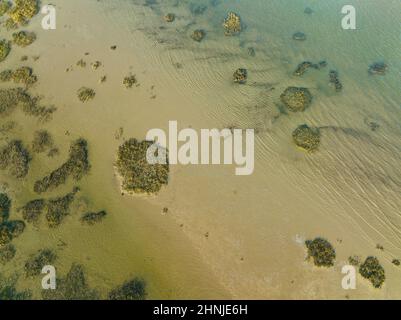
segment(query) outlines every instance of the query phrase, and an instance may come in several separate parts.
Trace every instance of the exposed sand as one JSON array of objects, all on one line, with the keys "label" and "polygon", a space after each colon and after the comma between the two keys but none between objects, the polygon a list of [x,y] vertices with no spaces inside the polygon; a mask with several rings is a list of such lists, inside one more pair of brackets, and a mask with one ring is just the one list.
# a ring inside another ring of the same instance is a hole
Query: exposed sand
[{"label": "exposed sand", "polygon": [[[384,17],[373,1],[361,9],[363,29],[356,33],[337,32],[338,6],[322,4],[319,11],[310,17],[303,14],[307,1],[283,11],[285,6],[278,1],[264,7],[261,0],[251,7],[238,2],[221,4],[196,17],[191,16],[186,1],[163,1],[162,5],[144,6],[138,1],[54,0],[58,15],[58,30],[46,31],[40,29],[40,16],[33,19],[28,29],[38,32],[38,40],[28,49],[17,48],[1,67],[20,65],[19,58],[29,51],[29,56],[41,55],[38,61],[29,60],[40,80],[32,91],[45,95],[44,100],[59,109],[47,125],[62,153],[57,159],[34,159],[27,183],[9,185],[20,205],[34,198],[31,183],[65,159],[70,141],[82,135],[90,142],[91,174],[80,182],[82,200],[88,206],[107,210],[111,217],[91,230],[81,227],[76,213],[56,232],[29,229],[16,243],[18,256],[9,270],[20,267],[27,255],[49,243],[56,247],[59,238],[69,244],[61,251],[58,263],[64,273],[74,260],[87,266],[91,284],[105,292],[131,275],[141,274],[149,281],[151,298],[336,298],[401,298],[401,269],[391,264],[392,258],[401,258],[401,208],[400,131],[400,63],[395,49],[398,35],[395,22]],[[220,128],[232,126],[257,129],[255,173],[251,176],[234,176],[234,166],[171,166],[171,182],[159,195],[145,198],[121,196],[118,180],[113,169],[116,151],[123,140],[114,138],[116,131],[123,126],[123,138],[143,138],[150,128],[167,129],[169,120],[177,120],[181,128]],[[386,281],[382,290],[375,289],[358,275],[357,290],[346,291],[341,288],[341,269],[349,256],[357,254],[364,258],[369,255],[377,256],[386,270]],[[291,84],[309,87],[316,98],[306,113],[280,116],[276,105],[283,90]],[[320,269],[306,261],[303,241],[317,236],[327,238],[336,247],[337,258],[334,268]],[[322,127],[322,145],[317,153],[308,155],[295,148],[291,140],[291,132],[301,123]],[[244,18],[247,28],[239,38],[228,38],[219,32],[222,18],[228,10],[238,11]],[[310,71],[300,79],[291,76],[297,64],[306,59],[317,61],[326,58],[330,66],[322,71]],[[384,56],[392,71],[384,77],[367,77],[368,64]],[[230,82],[233,70],[245,66],[251,75],[247,86],[237,87]],[[327,85],[329,68],[338,69],[345,90],[338,95]],[[18,134],[29,136],[38,122],[16,113],[12,118],[19,122]],[[75,95],[82,85],[95,89],[96,99],[82,105]],[[208,34],[201,44],[188,38],[191,31],[200,25]],[[122,79],[131,72],[137,76],[140,86],[127,89],[122,86]],[[308,34],[306,43],[294,43],[290,35],[299,29]],[[174,24],[165,24],[163,14],[173,12],[178,16]],[[401,8],[397,1],[385,1],[393,13]],[[373,133],[366,124],[369,120],[380,124],[379,130]],[[97,59],[103,65],[95,72],[89,65]],[[256,57],[248,57],[247,46],[255,47]],[[261,8],[265,8],[263,20],[253,19]],[[83,69],[74,64],[82,58],[89,64]],[[107,82],[100,84],[98,79],[107,74]],[[55,191],[70,191],[70,184]],[[375,23],[381,22],[381,28],[375,33]],[[376,244],[384,245],[384,251],[376,250]],[[284,23],[278,12],[289,18]],[[163,207],[169,207],[166,215],[161,214]],[[27,281],[24,286],[31,287],[35,284]]]}]

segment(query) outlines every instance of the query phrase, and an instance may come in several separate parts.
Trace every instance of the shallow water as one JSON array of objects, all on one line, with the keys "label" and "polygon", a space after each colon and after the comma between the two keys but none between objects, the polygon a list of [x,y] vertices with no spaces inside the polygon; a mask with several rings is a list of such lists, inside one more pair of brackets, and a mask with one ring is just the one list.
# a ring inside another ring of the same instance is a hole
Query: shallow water
[{"label": "shallow water", "polygon": [[[90,284],[104,293],[131,276],[140,275],[148,281],[150,298],[204,298],[225,297],[248,298],[343,298],[347,293],[340,288],[341,267],[350,255],[376,255],[384,265],[387,275],[386,286],[374,292],[363,279],[352,297],[400,298],[400,270],[391,264],[392,259],[401,257],[401,218],[399,214],[401,181],[400,158],[400,76],[399,1],[296,1],[290,0],[206,1],[161,1],[150,5],[143,1],[70,1],[66,3],[56,0],[60,28],[53,32],[45,32],[38,27],[39,16],[28,27],[38,32],[38,41],[25,50],[17,48],[3,66],[15,66],[23,52],[42,56],[33,66],[41,81],[32,90],[44,95],[45,101],[56,105],[58,109],[51,122],[41,125],[49,129],[62,153],[57,159],[35,158],[27,180],[22,183],[4,177],[17,207],[34,198],[31,183],[64,160],[67,154],[69,143],[79,136],[86,137],[90,144],[91,174],[79,183],[82,190],[73,213],[57,231],[50,231],[44,226],[29,228],[15,243],[19,254],[5,269],[7,273],[20,272],[27,256],[45,245],[57,249],[59,257],[57,267],[64,274],[73,262],[80,262],[86,267]],[[170,184],[156,197],[145,198],[122,196],[113,169],[115,153],[122,140],[115,140],[115,131],[124,127],[123,139],[132,137],[143,138],[150,128],[167,128],[168,120],[178,120],[180,127],[206,128],[234,126],[257,129],[255,173],[249,177],[235,177],[233,168],[217,166],[173,167]],[[305,249],[294,240],[322,236],[330,240],[337,249],[337,262],[333,270],[317,270],[305,261]],[[281,114],[278,106],[280,94],[291,85],[308,87],[314,96],[313,105],[303,113]],[[322,128],[322,145],[317,153],[309,155],[299,151],[292,145],[291,132],[302,123]],[[243,20],[246,29],[237,37],[225,37],[220,23],[228,11],[235,11]],[[111,215],[103,224],[92,228],[82,227],[78,220],[79,214],[87,208],[91,210],[107,210]],[[11,117],[20,125],[8,138],[14,135],[30,141],[33,130],[39,126],[37,122],[17,113]],[[357,12],[357,31],[341,30],[341,7],[346,4],[355,5]],[[309,69],[301,78],[292,75],[297,65],[306,59],[315,62],[326,60],[329,66],[320,70]],[[96,87],[97,95],[93,102],[83,105],[76,99],[76,90],[83,85]],[[231,83],[233,71],[240,67],[248,68],[249,78],[246,85],[238,86]],[[121,79],[130,71],[138,76],[140,86],[129,92],[121,86]],[[75,62],[82,58],[88,61],[101,60],[104,66],[99,72],[75,67]],[[368,75],[369,64],[383,60],[390,68],[385,76]],[[328,83],[330,69],[337,70],[344,89],[338,94]],[[189,36],[196,27],[207,31],[205,41],[196,44]],[[27,280],[22,277],[19,285],[38,292],[36,280]],[[202,14],[191,13],[190,3],[208,6]],[[168,11],[176,14],[176,22],[167,25],[162,18]],[[306,33],[307,41],[293,41],[292,34],[298,31]],[[70,183],[51,194],[59,195],[72,190]],[[106,84],[99,84],[98,79],[105,73],[108,77]],[[310,15],[303,13],[307,5],[315,11]],[[380,127],[373,132],[368,124],[374,122]],[[255,57],[248,55],[248,47],[255,48]],[[385,247],[384,253],[374,247],[379,243]],[[167,215],[161,215],[163,206],[170,208]],[[109,46],[117,44],[117,52],[111,52]],[[73,72],[64,72],[70,66]]]}]

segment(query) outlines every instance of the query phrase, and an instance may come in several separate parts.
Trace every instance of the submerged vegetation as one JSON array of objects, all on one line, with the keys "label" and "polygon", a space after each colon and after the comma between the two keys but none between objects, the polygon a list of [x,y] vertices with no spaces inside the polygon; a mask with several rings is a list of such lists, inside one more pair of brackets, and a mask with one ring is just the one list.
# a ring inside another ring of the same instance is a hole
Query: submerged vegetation
[{"label": "submerged vegetation", "polygon": [[25,148],[20,140],[13,140],[7,144],[7,145],[0,149],[0,170],[4,170],[7,169],[10,175],[16,178],[22,178],[26,176],[28,172],[29,168],[30,156],[26,148]]},{"label": "submerged vegetation", "polygon": [[290,111],[295,112],[305,111],[305,109],[309,107],[312,101],[312,96],[310,92],[307,88],[295,87],[289,87],[281,94],[280,98],[282,102]]},{"label": "submerged vegetation", "polygon": [[24,25],[28,23],[30,19],[34,17],[39,11],[39,0],[16,0],[14,1],[14,5],[8,12],[8,14],[14,23],[18,25]]},{"label": "submerged vegetation", "polygon": [[314,264],[319,267],[329,267],[333,266],[335,261],[336,255],[335,251],[332,245],[326,240],[322,238],[315,238],[314,240],[310,240],[304,241],[308,251],[307,259],[313,258]]},{"label": "submerged vegetation", "polygon": [[195,30],[192,34],[191,37],[194,41],[201,42],[204,38],[206,36],[206,32],[205,31],[201,29],[199,29]]},{"label": "submerged vegetation", "polygon": [[130,76],[126,76],[123,80],[123,84],[127,89],[132,88],[136,83],[137,85],[137,80],[135,75],[128,75]]},{"label": "submerged vegetation", "polygon": [[73,264],[70,269],[65,278],[57,278],[57,288],[54,290],[42,290],[42,295],[43,299],[48,300],[94,300],[99,299],[99,293],[94,289],[90,288],[87,282],[85,274],[84,269],[81,265],[77,264]]},{"label": "submerged vegetation", "polygon": [[32,277],[41,274],[41,271],[44,266],[53,264],[55,261],[57,257],[55,253],[52,250],[48,249],[41,249],[35,254],[30,257],[26,262],[24,266],[25,273],[27,277]]},{"label": "submerged vegetation", "polygon": [[383,62],[376,62],[369,66],[369,71],[368,69],[369,74],[374,75],[385,75],[388,69],[388,65]]},{"label": "submerged vegetation", "polygon": [[223,26],[225,30],[225,35],[227,36],[231,36],[236,35],[240,33],[242,29],[241,20],[240,16],[235,13],[231,12],[229,12],[225,20],[224,21]]},{"label": "submerged vegetation", "polygon": [[50,228],[56,227],[60,225],[65,217],[70,214],[70,206],[74,199],[76,194],[79,190],[78,188],[74,188],[74,190],[62,197],[51,199],[47,202],[46,209],[46,219]]},{"label": "submerged vegetation", "polygon": [[385,280],[385,273],[384,269],[380,264],[379,260],[376,257],[370,256],[368,257],[367,257],[364,263],[360,265],[359,271],[362,276],[363,277],[369,280],[375,288],[381,288],[381,287]]},{"label": "submerged vegetation", "polygon": [[37,76],[33,74],[33,70],[29,67],[24,66],[19,68],[14,71],[10,70],[5,70],[0,73],[0,81],[4,82],[11,81],[11,79],[14,83],[19,84],[23,84],[27,86],[27,87],[32,85],[37,82]]},{"label": "submerged vegetation", "polygon": [[58,168],[42,179],[35,182],[34,191],[38,193],[42,193],[55,188],[66,182],[67,178],[71,176],[75,181],[79,180],[88,172],[90,167],[88,157],[88,148],[86,140],[82,139],[78,139],[72,143],[69,153],[69,157],[67,161]]},{"label": "submerged vegetation", "polygon": [[233,75],[233,80],[235,83],[244,84],[246,83],[248,77],[248,73],[246,69],[242,68],[240,68],[235,71]]},{"label": "submerged vegetation", "polygon": [[143,279],[139,278],[135,278],[125,282],[120,286],[112,290],[109,294],[109,300],[145,300],[147,295],[146,288],[146,283]]},{"label": "submerged vegetation", "polygon": [[32,143],[32,148],[33,152],[37,153],[41,153],[47,150],[53,146],[53,140],[51,135],[48,131],[44,130],[39,130],[34,132],[34,137]]},{"label": "submerged vegetation", "polygon": [[317,128],[312,128],[305,124],[303,124],[296,128],[292,134],[293,139],[296,145],[301,148],[305,150],[310,152],[314,151],[319,147],[320,141],[320,130]]},{"label": "submerged vegetation", "polygon": [[20,31],[19,32],[13,33],[12,37],[13,39],[13,44],[14,42],[17,46],[24,47],[31,45],[36,39],[36,35],[34,32]]},{"label": "submerged vegetation", "polygon": [[84,87],[82,87],[78,90],[77,95],[79,100],[84,103],[85,102],[87,102],[93,99],[95,99],[94,98],[96,94],[94,90],[90,88]]},{"label": "submerged vegetation", "polygon": [[26,300],[30,298],[31,296],[31,292],[27,290],[25,291],[18,291],[17,288],[17,277],[15,276],[6,278],[4,275],[0,274],[0,301],[13,300]]},{"label": "submerged vegetation", "polygon": [[337,71],[335,70],[330,70],[329,75],[330,80],[330,84],[335,87],[336,92],[340,92],[343,88],[343,86],[339,79],[339,75]]},{"label": "submerged vegetation", "polygon": [[93,225],[97,223],[102,221],[107,215],[106,211],[101,211],[97,212],[90,212],[83,214],[80,220],[82,224]]},{"label": "submerged vegetation", "polygon": [[26,89],[20,88],[12,88],[8,89],[0,89],[0,116],[4,116],[10,114],[17,106],[21,107],[23,112],[27,115],[37,117],[41,120],[45,121],[50,119],[51,115],[55,112],[56,108],[52,107],[48,107],[42,106],[39,102],[40,99],[38,97],[34,97],[29,94]]},{"label": "submerged vegetation", "polygon": [[130,139],[120,146],[118,152],[116,165],[118,172],[121,176],[122,180],[122,188],[128,192],[143,193],[156,193],[160,190],[162,186],[168,184],[169,168],[168,160],[166,164],[149,164],[146,156],[148,148],[154,143],[150,141],[139,141],[135,139]]},{"label": "submerged vegetation", "polygon": [[6,222],[5,221],[9,219],[9,214],[11,206],[11,201],[7,194],[3,193],[1,193],[0,196],[0,223]]},{"label": "submerged vegetation", "polygon": [[6,14],[9,9],[10,9],[12,5],[10,1],[6,0],[0,0],[0,17],[1,17],[5,14]]},{"label": "submerged vegetation", "polygon": [[20,210],[22,212],[22,216],[25,221],[29,223],[33,223],[37,222],[41,214],[42,214],[44,210],[46,205],[46,201],[43,199],[37,199],[35,200],[29,201],[28,203],[23,206]]},{"label": "submerged vegetation", "polygon": [[11,50],[10,42],[4,39],[2,40],[0,40],[0,62],[4,61],[7,57],[9,54]]},{"label": "submerged vegetation", "polygon": [[4,265],[5,264],[9,262],[14,258],[16,253],[16,249],[14,245],[10,244],[8,244],[0,248],[0,264]]}]

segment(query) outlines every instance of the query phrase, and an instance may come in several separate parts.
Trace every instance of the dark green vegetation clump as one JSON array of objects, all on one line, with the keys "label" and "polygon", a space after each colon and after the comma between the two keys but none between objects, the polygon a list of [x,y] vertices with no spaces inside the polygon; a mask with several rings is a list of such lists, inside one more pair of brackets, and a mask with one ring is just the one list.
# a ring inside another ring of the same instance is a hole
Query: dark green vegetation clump
[{"label": "dark green vegetation clump", "polygon": [[109,300],[145,300],[147,295],[146,288],[146,283],[143,279],[139,278],[135,278],[125,282],[120,286],[112,290],[109,294]]},{"label": "dark green vegetation clump", "polygon": [[0,62],[4,61],[6,59],[9,54],[11,50],[11,47],[10,42],[4,39],[2,40],[0,40]]},{"label": "dark green vegetation clump", "polygon": [[48,249],[41,249],[35,254],[30,257],[27,261],[24,266],[24,269],[26,276],[31,277],[38,275],[42,274],[41,273],[42,268],[47,265],[52,265],[55,261],[57,257],[55,253],[52,250]]},{"label": "dark green vegetation clump", "polygon": [[97,223],[102,221],[107,215],[106,211],[101,211],[97,212],[90,212],[83,214],[80,220],[82,224],[93,225]]},{"label": "dark green vegetation clump", "polygon": [[31,45],[36,39],[36,35],[34,32],[20,31],[19,32],[13,33],[12,37],[13,39],[13,43],[21,47],[25,47]]},{"label": "dark green vegetation clump", "polygon": [[43,299],[48,300],[94,300],[99,299],[99,294],[96,290],[89,287],[86,280],[84,269],[81,265],[77,264],[73,264],[71,268],[65,278],[61,278],[57,279],[57,288],[54,290],[43,290],[42,295]]},{"label": "dark green vegetation clump", "polygon": [[294,41],[295,40],[300,41],[305,41],[306,39],[306,34],[302,32],[298,32],[294,33],[292,37]]},{"label": "dark green vegetation clump", "polygon": [[5,264],[9,262],[14,258],[16,253],[16,249],[14,245],[10,244],[9,244],[2,247],[0,247],[0,264],[4,265]]},{"label": "dark green vegetation clump", "polygon": [[281,94],[280,98],[282,102],[290,111],[295,112],[303,111],[310,106],[312,100],[312,96],[310,92],[307,88],[295,87],[289,87]]},{"label": "dark green vegetation clump", "polygon": [[296,128],[292,134],[293,139],[296,145],[301,148],[307,151],[311,152],[315,151],[318,147],[320,143],[320,130],[317,128],[312,128],[305,124],[298,127]]},{"label": "dark green vegetation clump", "polygon": [[359,256],[353,255],[355,256],[350,256],[348,259],[349,264],[353,266],[359,266],[361,263],[361,258]]},{"label": "dark green vegetation clump", "polygon": [[7,194],[1,193],[0,196],[0,224],[4,222],[9,219],[9,214],[11,206],[11,201]]},{"label": "dark green vegetation clump", "polygon": [[385,280],[385,272],[384,268],[380,265],[379,261],[376,257],[370,256],[368,257],[367,257],[364,263],[360,266],[359,271],[362,276],[367,279],[371,281],[372,285],[376,288],[380,288],[384,282]]},{"label": "dark green vegetation clump", "polygon": [[12,112],[17,106],[21,107],[23,112],[28,115],[37,117],[41,120],[45,121],[49,119],[56,109],[53,107],[48,107],[42,106],[39,102],[40,98],[31,96],[25,89],[21,88],[12,88],[8,89],[0,89],[0,116],[5,116]]},{"label": "dark green vegetation clump", "polygon": [[74,199],[76,194],[79,190],[76,188],[71,192],[64,196],[49,200],[46,206],[47,211],[46,214],[46,218],[49,227],[53,228],[59,226],[64,218],[70,213],[70,206]]},{"label": "dark green vegetation clump", "polygon": [[376,62],[369,66],[369,71],[368,69],[369,74],[374,75],[385,75],[388,69],[388,65],[383,62]]},{"label": "dark green vegetation clump", "polygon": [[335,251],[332,245],[326,240],[322,238],[316,238],[313,240],[308,240],[304,242],[308,250],[308,259],[312,257],[316,266],[321,267],[329,267],[333,266],[335,261],[336,255]]},{"label": "dark green vegetation clump", "polygon": [[126,76],[123,80],[123,85],[128,89],[133,87],[138,82],[135,75],[128,75],[130,76]]},{"label": "dark green vegetation clump", "polygon": [[401,264],[400,260],[398,259],[393,259],[392,262],[395,266],[400,266]]},{"label": "dark green vegetation clump", "polygon": [[71,176],[75,181],[79,180],[88,172],[90,167],[88,157],[88,145],[86,140],[82,139],[78,139],[72,143],[69,152],[69,157],[67,161],[58,168],[42,179],[37,181],[34,186],[34,191],[38,193],[42,193],[55,188],[66,182],[67,178]]},{"label": "dark green vegetation clump", "polygon": [[13,140],[7,144],[7,145],[0,149],[0,170],[8,170],[9,174],[16,178],[22,178],[26,176],[28,172],[29,168],[30,156],[27,150],[23,145],[21,141],[17,140]]},{"label": "dark green vegetation clump", "polygon": [[15,276],[7,278],[1,274],[0,275],[0,301],[15,300],[26,300],[30,298],[31,296],[31,292],[29,291],[18,291],[16,287],[17,285],[17,277]]},{"label": "dark green vegetation clump", "polygon": [[79,100],[84,103],[85,102],[87,102],[91,100],[95,97],[96,94],[94,90],[90,88],[84,87],[82,87],[78,90],[77,95]]},{"label": "dark green vegetation clump", "polygon": [[38,199],[30,201],[21,208],[20,209],[21,212],[24,220],[29,223],[33,223],[37,222],[40,216],[43,212],[46,206],[46,201],[43,199]]},{"label": "dark green vegetation clump", "polygon": [[[118,172],[122,178],[122,188],[128,192],[143,193],[156,193],[160,190],[162,186],[168,184],[169,168],[168,160],[166,164],[149,164],[147,160],[147,149],[154,143],[150,141],[139,141],[135,139],[130,139],[120,146],[118,152],[116,165]],[[167,150],[166,152],[166,157],[168,158]]]},{"label": "dark green vegetation clump", "polygon": [[339,75],[337,71],[333,70],[330,70],[329,74],[330,82],[331,85],[334,86],[335,90],[338,92],[340,92],[343,88],[343,86],[339,79]]},{"label": "dark green vegetation clump", "polygon": [[44,130],[37,130],[39,131],[35,131],[33,140],[32,145],[32,150],[37,153],[41,153],[47,150],[53,146],[53,140],[51,135],[48,131]]},{"label": "dark green vegetation clump", "polygon": [[169,13],[165,15],[164,18],[165,21],[170,23],[174,21],[175,19],[175,14],[171,13]]},{"label": "dark green vegetation clump", "polygon": [[233,75],[233,80],[235,83],[244,84],[246,83],[248,77],[248,73],[246,69],[240,68],[235,71]]}]

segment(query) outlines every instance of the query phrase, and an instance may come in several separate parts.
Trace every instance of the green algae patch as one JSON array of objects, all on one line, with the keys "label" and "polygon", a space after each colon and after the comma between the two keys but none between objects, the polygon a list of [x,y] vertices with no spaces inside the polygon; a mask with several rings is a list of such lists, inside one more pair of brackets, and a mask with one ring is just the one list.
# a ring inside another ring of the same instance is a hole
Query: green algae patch
[{"label": "green algae patch", "polygon": [[362,276],[363,277],[369,280],[375,288],[381,288],[385,280],[385,271],[383,267],[381,266],[379,261],[376,257],[370,256],[368,257],[367,257],[364,263],[360,266],[359,271]]},{"label": "green algae patch", "polygon": [[240,16],[233,12],[229,12],[225,20],[224,21],[223,26],[225,31],[225,35],[227,36],[231,36],[236,35],[240,33],[242,29],[241,20]]},{"label": "green algae patch", "polygon": [[11,50],[11,47],[10,42],[4,39],[2,40],[0,40],[0,62],[4,61],[6,59],[9,54]]},{"label": "green algae patch", "polygon": [[57,288],[54,290],[42,290],[42,296],[44,300],[95,300],[99,299],[99,293],[94,289],[90,288],[87,282],[85,272],[83,266],[78,264],[73,264],[70,269],[66,276],[62,278],[58,278],[57,283]]},{"label": "green algae patch", "polygon": [[150,141],[139,141],[133,138],[125,142],[118,149],[116,165],[117,170],[122,180],[122,189],[128,192],[141,193],[145,193],[149,194],[156,193],[160,190],[163,185],[168,185],[169,167],[168,160],[166,164],[149,164],[147,160],[147,150],[154,143]]},{"label": "green algae patch", "polygon": [[34,32],[20,31],[12,34],[13,42],[13,43],[17,45],[17,46],[24,47],[31,45],[36,39],[36,35]]},{"label": "green algae patch", "polygon": [[105,211],[100,211],[98,212],[90,212],[83,214],[81,218],[80,219],[81,223],[85,225],[94,225],[104,220],[104,219],[107,215],[107,212]]},{"label": "green algae patch", "polygon": [[282,102],[290,111],[295,112],[305,111],[310,105],[312,101],[312,96],[310,92],[307,88],[295,87],[289,87],[281,94],[280,98]]},{"label": "green algae patch", "polygon": [[125,282],[121,285],[112,290],[109,294],[108,298],[111,300],[145,300],[147,296],[146,287],[146,282],[142,279],[137,277],[133,279]]},{"label": "green algae patch", "polygon": [[69,157],[67,161],[58,168],[42,179],[35,182],[34,187],[34,191],[37,193],[42,193],[53,189],[65,183],[70,175],[75,181],[79,181],[84,175],[88,173],[90,166],[88,156],[88,148],[87,141],[83,139],[78,139],[72,143],[69,152]]},{"label": "green algae patch", "polygon": [[320,130],[317,128],[312,128],[305,124],[299,126],[293,131],[292,135],[294,143],[300,148],[309,152],[311,152],[316,151],[320,144]]},{"label": "green algae patch", "polygon": [[79,190],[78,188],[74,188],[74,190],[64,196],[52,199],[49,200],[46,206],[46,219],[49,227],[54,228],[60,225],[66,216],[70,215],[70,207],[74,199],[76,194]]},{"label": "green algae patch", "polygon": [[27,175],[29,168],[30,156],[27,150],[23,145],[21,141],[17,140],[13,140],[7,144],[7,145],[0,149],[0,170],[5,170],[7,169],[10,175],[16,178],[23,178]]},{"label": "green algae patch", "polygon": [[308,251],[307,259],[312,258],[316,266],[321,267],[329,267],[333,266],[335,261],[336,255],[335,251],[332,245],[326,240],[322,238],[315,238],[314,240],[310,240],[304,241]]}]

